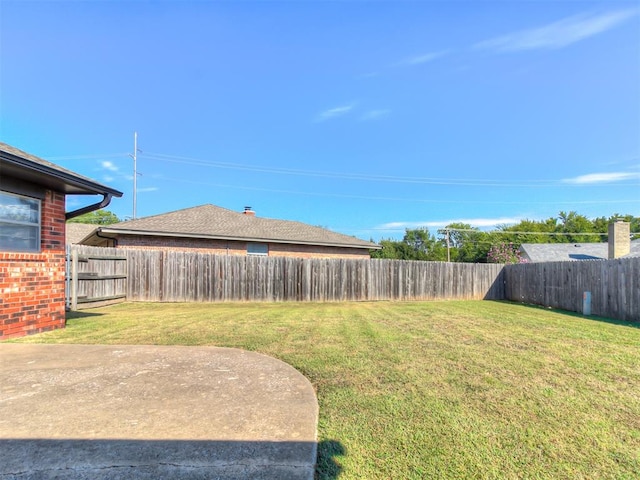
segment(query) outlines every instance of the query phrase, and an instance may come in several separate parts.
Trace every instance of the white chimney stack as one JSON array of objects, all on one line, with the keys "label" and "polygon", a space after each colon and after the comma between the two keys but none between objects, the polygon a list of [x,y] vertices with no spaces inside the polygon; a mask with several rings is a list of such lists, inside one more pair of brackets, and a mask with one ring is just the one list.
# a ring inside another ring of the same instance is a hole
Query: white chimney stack
[{"label": "white chimney stack", "polygon": [[630,236],[630,223],[622,221],[616,221],[608,225],[608,258],[611,259],[619,258],[629,254],[631,245]]}]

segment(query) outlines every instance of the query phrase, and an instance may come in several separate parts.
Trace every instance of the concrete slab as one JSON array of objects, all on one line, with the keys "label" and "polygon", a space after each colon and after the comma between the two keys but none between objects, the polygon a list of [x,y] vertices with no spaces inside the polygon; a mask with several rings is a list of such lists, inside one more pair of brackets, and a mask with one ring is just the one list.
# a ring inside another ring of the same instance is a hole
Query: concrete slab
[{"label": "concrete slab", "polygon": [[0,354],[0,479],[132,479],[175,479],[179,478],[210,479],[313,479],[317,448],[316,441],[318,406],[314,390],[309,381],[291,366],[273,358],[243,350],[212,347],[55,345],[1,344]]}]

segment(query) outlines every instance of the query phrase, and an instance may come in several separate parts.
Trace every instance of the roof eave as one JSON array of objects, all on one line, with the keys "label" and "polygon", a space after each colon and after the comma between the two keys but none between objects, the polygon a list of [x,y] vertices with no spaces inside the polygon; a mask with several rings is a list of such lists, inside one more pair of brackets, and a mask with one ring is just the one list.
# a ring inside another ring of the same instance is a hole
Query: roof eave
[{"label": "roof eave", "polygon": [[5,151],[0,151],[0,164],[5,171],[4,174],[9,174],[18,178],[69,194],[86,195],[93,195],[97,194],[112,197],[120,197],[124,194],[117,190],[98,183],[89,179],[76,175],[70,172],[63,171]]},{"label": "roof eave", "polygon": [[354,248],[370,250],[377,250],[383,248],[378,245],[362,245],[333,242],[311,241],[288,239],[279,239],[256,237],[231,236],[219,235],[194,234],[175,232],[164,232],[105,228],[103,227],[98,229],[102,233],[109,235],[140,235],[147,236],[170,237],[197,238],[203,239],[237,241],[244,241],[285,244],[295,244],[350,248]]}]

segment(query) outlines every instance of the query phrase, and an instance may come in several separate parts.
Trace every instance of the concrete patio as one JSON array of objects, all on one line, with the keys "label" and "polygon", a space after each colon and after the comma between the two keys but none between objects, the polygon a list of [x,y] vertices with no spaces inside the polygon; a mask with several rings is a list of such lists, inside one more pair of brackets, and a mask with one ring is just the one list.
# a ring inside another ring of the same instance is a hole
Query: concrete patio
[{"label": "concrete patio", "polygon": [[0,465],[0,478],[67,479],[192,479],[313,479],[317,448],[316,437],[318,406],[314,390],[309,381],[292,367],[271,357],[236,349],[205,347],[1,344],[0,352],[0,449],[3,453]]}]

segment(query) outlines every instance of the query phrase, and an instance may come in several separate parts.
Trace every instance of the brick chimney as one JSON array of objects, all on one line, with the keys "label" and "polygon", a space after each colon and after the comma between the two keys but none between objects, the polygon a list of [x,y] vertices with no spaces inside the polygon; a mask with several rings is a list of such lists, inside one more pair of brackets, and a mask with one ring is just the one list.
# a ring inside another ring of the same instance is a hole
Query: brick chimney
[{"label": "brick chimney", "polygon": [[242,212],[246,215],[253,216],[255,216],[255,211],[253,211],[251,206],[245,206],[244,208],[244,212]]},{"label": "brick chimney", "polygon": [[608,258],[611,259],[619,258],[630,253],[630,223],[622,221],[616,221],[608,225]]}]

